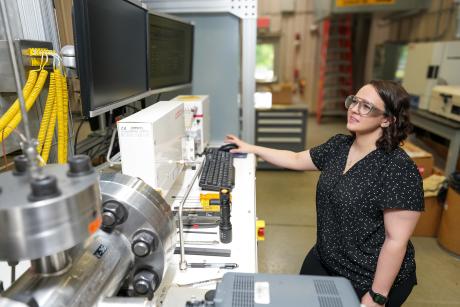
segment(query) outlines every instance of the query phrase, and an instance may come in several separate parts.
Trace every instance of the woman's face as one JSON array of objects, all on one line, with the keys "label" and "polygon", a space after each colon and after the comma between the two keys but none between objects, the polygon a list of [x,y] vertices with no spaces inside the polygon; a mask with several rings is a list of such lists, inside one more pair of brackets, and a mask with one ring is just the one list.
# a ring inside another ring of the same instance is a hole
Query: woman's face
[{"label": "woman's face", "polygon": [[[354,101],[348,109],[347,116],[347,129],[352,132],[360,134],[370,133],[389,125],[388,119],[384,114],[385,107],[384,103],[372,85],[369,84],[364,86],[356,93]],[[373,109],[368,114],[364,114],[369,110],[369,108]]]}]

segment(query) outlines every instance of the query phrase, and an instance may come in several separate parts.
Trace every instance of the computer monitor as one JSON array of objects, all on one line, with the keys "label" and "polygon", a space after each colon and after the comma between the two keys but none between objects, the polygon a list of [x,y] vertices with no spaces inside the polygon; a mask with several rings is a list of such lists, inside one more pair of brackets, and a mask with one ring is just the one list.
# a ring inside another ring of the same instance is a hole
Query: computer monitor
[{"label": "computer monitor", "polygon": [[156,93],[190,85],[192,81],[193,51],[194,33],[194,26],[190,23],[169,15],[165,15],[154,12],[149,12],[148,25],[149,39],[148,43],[149,69],[149,87]]},{"label": "computer monitor", "polygon": [[127,0],[80,0],[73,2],[73,12],[74,34],[78,75],[80,79],[81,89],[82,108],[85,116],[92,117],[137,100],[146,96],[148,89],[147,27],[147,10]]},{"label": "computer monitor", "polygon": [[373,79],[393,80],[401,82],[404,76],[404,70],[407,60],[407,44],[403,43],[387,42],[376,46],[374,56],[373,75]]}]

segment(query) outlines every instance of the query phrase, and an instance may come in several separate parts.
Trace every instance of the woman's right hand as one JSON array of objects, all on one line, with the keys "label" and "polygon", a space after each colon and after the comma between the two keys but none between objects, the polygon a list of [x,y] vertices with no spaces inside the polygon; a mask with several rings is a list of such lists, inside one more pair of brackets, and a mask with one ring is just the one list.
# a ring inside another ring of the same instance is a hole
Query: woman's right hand
[{"label": "woman's right hand", "polygon": [[231,134],[227,135],[224,141],[226,143],[232,143],[237,145],[238,147],[237,149],[233,149],[229,151],[232,153],[254,153],[253,148],[254,146],[245,142],[241,140],[237,137],[234,135]]}]

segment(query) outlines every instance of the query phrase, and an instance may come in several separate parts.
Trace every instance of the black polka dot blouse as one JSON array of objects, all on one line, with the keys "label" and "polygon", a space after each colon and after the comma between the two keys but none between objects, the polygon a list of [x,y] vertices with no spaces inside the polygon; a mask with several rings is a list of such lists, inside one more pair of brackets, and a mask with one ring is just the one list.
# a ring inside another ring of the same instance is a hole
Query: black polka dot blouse
[{"label": "black polka dot blouse", "polygon": [[[317,187],[316,203],[317,209],[317,241],[315,250],[323,265],[334,275],[342,276],[349,279],[355,288],[366,290],[370,288],[373,282],[379,254],[385,239],[385,232],[383,214],[384,209],[393,208],[416,211],[424,211],[424,200],[422,180],[415,164],[400,147],[387,154],[383,149],[376,149],[355,164],[343,175],[348,155],[354,137],[344,135],[336,135],[325,143],[311,149],[310,153],[313,163],[321,172]],[[409,241],[404,259],[394,285],[411,276],[415,276],[414,246]]]}]

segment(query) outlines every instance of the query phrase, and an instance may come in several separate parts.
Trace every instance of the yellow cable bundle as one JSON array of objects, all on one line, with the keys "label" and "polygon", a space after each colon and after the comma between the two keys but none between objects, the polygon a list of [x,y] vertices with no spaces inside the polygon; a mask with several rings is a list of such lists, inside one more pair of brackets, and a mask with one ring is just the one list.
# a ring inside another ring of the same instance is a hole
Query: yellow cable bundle
[{"label": "yellow cable bundle", "polygon": [[[51,147],[55,129],[57,118],[57,103],[56,99],[54,99],[52,104],[52,108],[48,127],[47,126],[46,136],[43,148],[41,155],[43,159],[43,160],[46,164],[48,161]],[[56,88],[54,85],[54,90],[56,90]]]},{"label": "yellow cable bundle", "polygon": [[65,75],[63,75],[62,78],[63,101],[63,105],[64,125],[64,137],[63,152],[64,150],[63,156],[65,160],[65,164],[67,162],[68,152],[67,154],[68,146],[68,118],[69,100],[68,95],[67,80]]},{"label": "yellow cable bundle", "polygon": [[65,131],[64,127],[63,100],[62,77],[62,75],[59,69],[54,69],[55,75],[56,98],[57,112],[58,134],[58,164],[62,164],[66,163],[64,153],[64,145],[65,137],[64,135]]},{"label": "yellow cable bundle", "polygon": [[41,154],[45,140],[46,135],[52,112],[55,98],[55,76],[53,72],[50,75],[50,83],[45,107],[38,135],[38,140],[37,153]]},{"label": "yellow cable bundle", "polygon": [[[0,133],[14,117],[19,111],[20,109],[19,99],[16,99],[10,108],[4,113],[0,119]],[[28,78],[25,85],[23,89],[23,95],[25,100],[28,98],[37,80],[38,74],[39,73],[35,70],[31,70],[29,73]]]},{"label": "yellow cable bundle", "polygon": [[[48,75],[47,70],[41,70],[37,80],[30,94],[25,102],[27,112],[32,107],[41,91],[43,87]],[[20,111],[13,117],[13,119],[6,124],[4,131],[0,131],[0,143],[9,136],[14,129],[16,129],[22,118]]]}]

